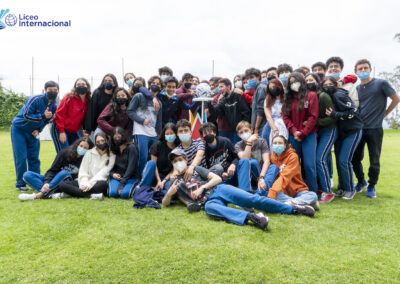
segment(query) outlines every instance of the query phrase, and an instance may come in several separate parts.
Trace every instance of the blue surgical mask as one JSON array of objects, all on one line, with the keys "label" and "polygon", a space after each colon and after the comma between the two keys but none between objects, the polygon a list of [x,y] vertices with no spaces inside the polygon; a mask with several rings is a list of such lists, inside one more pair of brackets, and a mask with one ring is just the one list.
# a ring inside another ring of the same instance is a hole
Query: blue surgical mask
[{"label": "blue surgical mask", "polygon": [[283,145],[273,145],[272,147],[272,151],[276,153],[278,155],[279,155],[283,152],[284,152],[285,149]]},{"label": "blue surgical mask", "polygon": [[262,78],[260,82],[267,85],[268,83],[268,79],[266,78]]},{"label": "blue surgical mask", "polygon": [[248,80],[248,84],[250,88],[255,88],[257,84],[257,80],[255,79],[250,79],[252,80]]},{"label": "blue surgical mask", "polygon": [[163,81],[164,81],[170,76],[166,75],[161,75],[162,82]]},{"label": "blue surgical mask", "polygon": [[178,136],[181,142],[186,143],[190,141],[191,139],[191,133],[186,133],[188,134],[179,134]]},{"label": "blue surgical mask", "polygon": [[247,84],[244,84],[244,88],[245,90],[249,90],[252,88],[248,85],[250,84],[245,83]]},{"label": "blue surgical mask", "polygon": [[130,79],[125,83],[129,86],[127,87],[131,87],[134,81],[134,78],[132,78]]},{"label": "blue surgical mask", "polygon": [[84,156],[87,151],[87,150],[79,146],[77,148],[77,154],[81,156]]},{"label": "blue surgical mask", "polygon": [[176,138],[176,135],[174,134],[172,135],[165,135],[165,140],[170,143],[174,142]]},{"label": "blue surgical mask", "polygon": [[287,84],[288,79],[290,74],[288,73],[283,73],[285,74],[281,74],[279,77],[280,81],[285,84],[286,82]]},{"label": "blue surgical mask", "polygon": [[357,75],[360,80],[365,80],[369,78],[370,76],[370,72],[360,72],[362,73],[358,73]]},{"label": "blue surgical mask", "polygon": [[335,79],[339,78],[341,73],[329,73],[326,75]]}]

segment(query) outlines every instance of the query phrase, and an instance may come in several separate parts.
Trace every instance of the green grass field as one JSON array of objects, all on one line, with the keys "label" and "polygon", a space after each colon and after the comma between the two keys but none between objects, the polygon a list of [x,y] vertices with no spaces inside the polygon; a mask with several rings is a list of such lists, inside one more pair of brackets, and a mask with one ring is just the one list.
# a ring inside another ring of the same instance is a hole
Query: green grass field
[{"label": "green grass field", "polygon": [[[83,199],[43,200],[24,202],[17,200],[18,193],[14,188],[15,176],[9,131],[0,131],[0,283],[19,282],[34,283],[39,282],[146,283],[150,282],[169,283],[355,283],[400,283],[400,194],[399,189],[400,131],[385,131],[380,181],[377,187],[377,199],[371,200],[360,194],[350,201],[336,199],[330,204],[322,204],[315,218],[270,214],[269,231],[264,232],[252,226],[239,226],[211,219],[205,213],[189,214],[182,205],[159,210],[149,209],[137,210],[132,207],[133,201],[107,199],[102,202]],[[47,170],[55,156],[54,146],[51,141],[41,142],[42,174]]]}]

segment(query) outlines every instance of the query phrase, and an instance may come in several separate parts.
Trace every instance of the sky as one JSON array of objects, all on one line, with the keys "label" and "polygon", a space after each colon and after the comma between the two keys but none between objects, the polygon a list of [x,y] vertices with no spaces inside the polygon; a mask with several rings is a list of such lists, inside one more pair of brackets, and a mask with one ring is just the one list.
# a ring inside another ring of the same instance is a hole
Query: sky
[{"label": "sky", "polygon": [[[31,95],[32,57],[34,58],[34,94],[40,93],[45,82],[49,80],[60,81],[60,94],[64,94],[71,89],[76,78],[85,77],[97,87],[105,73],[114,73],[121,85],[123,70],[147,78],[156,74],[159,67],[168,65],[179,79],[185,71],[198,76],[203,80],[212,77],[212,62],[214,59],[215,75],[232,79],[234,75],[242,73],[249,67],[263,69],[283,63],[289,63],[295,68],[302,65],[310,66],[317,61],[325,61],[331,56],[341,56],[345,63],[344,74],[353,73],[354,64],[358,59],[369,58],[377,75],[383,71],[392,71],[395,66],[400,65],[400,43],[393,39],[394,35],[400,32],[400,1],[395,0],[333,1],[291,1],[263,1],[251,0],[243,1],[207,0],[119,1],[14,1],[2,0],[0,9],[10,9],[9,14],[22,15],[37,15],[40,20],[72,21],[71,27],[7,27],[0,31],[0,75],[2,85],[17,92]],[[122,69],[122,57],[125,63]]]}]

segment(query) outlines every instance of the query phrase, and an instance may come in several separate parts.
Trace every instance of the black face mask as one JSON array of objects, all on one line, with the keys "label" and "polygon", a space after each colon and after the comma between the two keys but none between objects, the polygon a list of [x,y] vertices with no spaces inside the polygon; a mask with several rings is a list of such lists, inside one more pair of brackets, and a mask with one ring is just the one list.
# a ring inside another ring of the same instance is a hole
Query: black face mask
[{"label": "black face mask", "polygon": [[207,144],[211,144],[214,140],[215,139],[215,135],[213,134],[206,134],[208,135],[204,136],[204,139]]},{"label": "black face mask", "polygon": [[88,89],[86,86],[77,86],[76,88],[76,92],[81,95],[86,94]]},{"label": "black face mask", "polygon": [[123,139],[114,139],[114,144],[118,147],[124,144],[122,140]]},{"label": "black face mask", "polygon": [[317,89],[317,87],[315,83],[307,83],[307,89],[311,91],[316,91]]},{"label": "black face mask", "polygon": [[142,86],[138,85],[134,85],[132,89],[134,95],[135,94],[140,92],[140,87]]},{"label": "black face mask", "polygon": [[269,89],[269,92],[272,97],[276,97],[280,95],[280,89],[278,88],[271,88],[273,89]]},{"label": "black face mask", "polygon": [[58,92],[52,91],[48,92],[47,91],[47,95],[48,99],[55,100],[58,94]]},{"label": "black face mask", "polygon": [[186,89],[190,89],[192,85],[192,83],[184,83],[185,90]]},{"label": "black face mask", "polygon": [[160,87],[157,85],[151,85],[150,88],[151,91],[155,93],[161,92],[160,91]]},{"label": "black face mask", "polygon": [[324,77],[324,73],[317,73],[317,74],[319,77],[321,81],[322,81]]},{"label": "black face mask", "polygon": [[107,82],[103,83],[104,88],[108,90],[112,90],[113,88],[113,86],[111,82]]},{"label": "black face mask", "polygon": [[274,79],[277,77],[275,75],[271,75],[267,77],[268,82],[269,81]]},{"label": "black face mask", "polygon": [[96,143],[96,147],[100,150],[102,151],[106,150],[109,146],[107,142],[103,142],[105,143],[97,144]]},{"label": "black face mask", "polygon": [[126,98],[116,98],[116,103],[119,105],[126,105],[128,101],[128,99]]},{"label": "black face mask", "polygon": [[333,95],[336,91],[336,87],[332,86],[326,86],[328,87],[323,87],[324,92],[325,92],[330,95]]}]

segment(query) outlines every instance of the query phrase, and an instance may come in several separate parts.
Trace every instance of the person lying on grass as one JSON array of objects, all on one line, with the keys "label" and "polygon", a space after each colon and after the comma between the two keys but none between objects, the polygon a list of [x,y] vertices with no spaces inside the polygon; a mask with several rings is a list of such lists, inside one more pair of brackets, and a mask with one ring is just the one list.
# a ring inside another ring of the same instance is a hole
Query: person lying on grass
[{"label": "person lying on grass", "polygon": [[82,137],[77,140],[70,146],[60,151],[57,155],[52,165],[44,176],[32,171],[25,172],[22,179],[31,187],[40,193],[25,194],[21,194],[17,197],[22,201],[31,200],[44,198],[48,198],[53,196],[51,193],[62,181],[68,178],[75,179],[78,177],[78,173],[83,157],[88,149],[93,148],[93,144],[90,138]]},{"label": "person lying on grass", "polygon": [[298,160],[298,156],[285,137],[279,134],[272,139],[272,145],[271,166],[276,166],[277,176],[270,189],[266,188],[258,189],[257,194],[269,197],[269,198],[292,205],[311,205],[315,210],[319,210],[318,198],[317,194],[309,190],[302,178],[300,165]]},{"label": "person lying on grass", "polygon": [[[256,213],[229,207],[226,205],[229,203],[242,207],[259,209],[267,212],[299,215],[314,216],[315,211],[311,206],[289,205],[260,195],[252,194],[238,188],[225,184],[219,184],[222,180],[220,177],[201,167],[195,167],[195,173],[189,182],[184,182],[183,178],[184,174],[187,169],[187,157],[183,151],[176,149],[170,153],[169,157],[177,173],[177,177],[170,186],[162,202],[163,206],[169,206],[173,197],[176,196],[187,205],[189,212],[193,212],[200,211],[204,207],[207,214],[241,225],[247,224],[249,220],[262,230],[266,230],[268,223],[268,218],[261,213]],[[204,182],[202,183],[197,177],[198,176]]]}]

